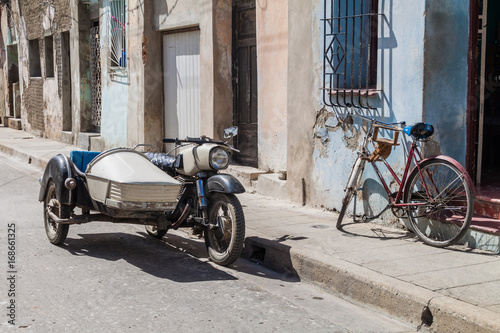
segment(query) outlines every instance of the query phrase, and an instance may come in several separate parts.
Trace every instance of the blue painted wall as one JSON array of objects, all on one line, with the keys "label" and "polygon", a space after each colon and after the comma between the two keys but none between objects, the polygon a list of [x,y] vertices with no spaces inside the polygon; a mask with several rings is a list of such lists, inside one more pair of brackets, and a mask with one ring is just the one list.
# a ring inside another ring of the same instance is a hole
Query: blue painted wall
[{"label": "blue painted wall", "polygon": [[[371,116],[386,122],[404,121],[408,124],[424,121],[434,124],[436,131],[434,140],[425,144],[424,153],[428,156],[444,153],[465,164],[466,130],[465,126],[466,112],[467,79],[468,27],[469,3],[450,0],[379,0],[379,11],[382,15],[379,19],[377,90],[379,95],[369,100],[375,110],[363,111],[364,115]],[[344,188],[358,149],[362,142],[363,122],[356,118],[346,117],[351,110],[344,108],[328,107],[318,112],[313,130],[314,153],[311,178],[315,188],[314,200],[323,204],[326,208],[340,210]],[[387,205],[386,193],[371,166],[367,164],[362,181],[362,190],[358,196],[357,213],[370,215],[377,213]],[[388,160],[398,174],[402,176],[407,149],[402,145],[393,150]],[[380,165],[384,178],[395,192],[396,187],[390,174]],[[314,14],[316,18],[323,18],[323,5],[318,5]],[[323,27],[320,23],[318,40],[321,45],[323,40]],[[393,215],[389,212],[383,215],[383,219],[393,221]],[[322,45],[316,60],[322,64]],[[318,93],[318,101],[322,101],[322,95]]]},{"label": "blue painted wall", "polygon": [[[424,61],[425,16],[425,1],[401,0],[403,1],[380,0],[379,5],[381,15],[379,19],[377,90],[381,90],[377,96],[369,100],[375,109],[371,111],[362,111],[364,115],[375,117],[380,120],[389,122],[404,121],[410,123],[421,121],[423,117]],[[340,210],[344,188],[358,149],[362,142],[362,121],[354,117],[352,126],[350,117],[345,118],[350,110],[339,108],[326,108],[317,118],[314,134],[314,168],[312,178],[314,182],[319,201],[324,202],[327,208]],[[387,204],[386,195],[383,188],[371,167],[367,166],[364,173],[362,197],[358,198],[357,213],[375,214]],[[404,166],[404,148],[400,145],[391,154],[389,161],[401,176]],[[381,169],[387,182],[391,184],[390,174]],[[323,33],[320,26],[321,39]],[[324,15],[321,11],[317,16]]]},{"label": "blue painted wall", "polygon": [[428,0],[426,4],[426,19],[424,65],[424,119],[435,126],[435,132],[434,141],[430,143],[428,153],[433,155],[440,153],[453,157],[465,166],[466,136],[467,77],[467,62],[469,23],[469,1],[463,1],[448,0],[432,1]]}]

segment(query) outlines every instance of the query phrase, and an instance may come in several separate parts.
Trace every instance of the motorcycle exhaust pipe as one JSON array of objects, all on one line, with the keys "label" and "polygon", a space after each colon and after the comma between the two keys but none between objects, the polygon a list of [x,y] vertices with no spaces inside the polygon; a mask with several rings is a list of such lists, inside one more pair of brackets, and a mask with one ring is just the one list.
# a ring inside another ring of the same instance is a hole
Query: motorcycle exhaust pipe
[{"label": "motorcycle exhaust pipe", "polygon": [[187,217],[187,214],[189,210],[190,206],[189,202],[188,202],[185,207],[181,215],[177,221],[171,225],[174,230],[177,230],[180,225],[184,222]]}]

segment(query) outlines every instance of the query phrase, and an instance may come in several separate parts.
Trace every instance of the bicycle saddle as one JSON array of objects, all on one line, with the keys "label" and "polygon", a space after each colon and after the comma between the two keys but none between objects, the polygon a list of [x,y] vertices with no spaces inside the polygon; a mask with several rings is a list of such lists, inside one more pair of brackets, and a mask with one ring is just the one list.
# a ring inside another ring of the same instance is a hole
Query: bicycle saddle
[{"label": "bicycle saddle", "polygon": [[415,138],[417,140],[422,140],[428,138],[432,136],[434,132],[434,129],[432,125],[426,123],[420,122],[414,124],[410,126],[406,126],[403,130],[406,134],[411,136]]}]

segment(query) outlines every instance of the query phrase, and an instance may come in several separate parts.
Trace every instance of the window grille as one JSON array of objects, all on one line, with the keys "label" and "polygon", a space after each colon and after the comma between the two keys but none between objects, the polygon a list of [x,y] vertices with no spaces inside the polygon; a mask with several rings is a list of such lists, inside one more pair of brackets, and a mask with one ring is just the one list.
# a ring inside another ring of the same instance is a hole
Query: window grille
[{"label": "window grille", "polygon": [[91,64],[91,88],[92,110],[92,124],[96,132],[100,132],[101,122],[101,112],[102,108],[101,97],[102,96],[101,89],[101,64],[100,47],[99,26],[96,26],[90,29],[91,49],[91,54],[90,58]]},{"label": "window grille", "polygon": [[376,81],[378,18],[378,0],[325,0],[323,25],[324,33],[323,80],[324,85],[323,98],[325,105],[333,106],[367,108],[371,108],[368,102],[368,97],[376,91]]},{"label": "window grille", "polygon": [[110,7],[109,9],[110,35],[111,39],[110,44],[110,52],[111,68],[127,68],[126,39],[127,22],[126,11],[126,0],[112,0],[108,2]]}]

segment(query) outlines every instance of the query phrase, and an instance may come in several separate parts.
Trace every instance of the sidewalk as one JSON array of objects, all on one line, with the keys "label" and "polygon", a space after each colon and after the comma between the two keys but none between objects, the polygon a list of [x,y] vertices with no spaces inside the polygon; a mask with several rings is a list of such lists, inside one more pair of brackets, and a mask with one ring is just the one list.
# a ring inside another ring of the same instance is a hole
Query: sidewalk
[{"label": "sidewalk", "polygon": [[[311,282],[353,302],[364,305],[411,323],[415,330],[421,323],[430,324],[429,330],[437,332],[500,332],[500,255],[457,246],[443,249],[427,246],[403,230],[383,228],[374,224],[347,224],[343,233],[335,229],[336,214],[298,206],[255,194],[246,193],[238,196],[243,205],[247,224],[245,256],[283,273],[284,278],[298,276],[301,280]],[[39,138],[25,132],[0,127],[0,152],[9,155],[43,169],[51,157],[59,153],[67,154],[76,147],[61,143]]]}]

